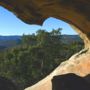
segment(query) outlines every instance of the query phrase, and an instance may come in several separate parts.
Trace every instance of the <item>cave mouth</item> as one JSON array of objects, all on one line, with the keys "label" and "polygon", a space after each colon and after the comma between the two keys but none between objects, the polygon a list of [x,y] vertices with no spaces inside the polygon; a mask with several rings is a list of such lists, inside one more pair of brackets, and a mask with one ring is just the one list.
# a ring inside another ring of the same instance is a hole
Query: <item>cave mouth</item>
[{"label": "cave mouth", "polygon": [[[4,37],[2,38],[8,38],[8,37],[12,39],[10,42],[10,40],[5,40],[1,42],[1,47],[0,58],[3,59],[3,63],[2,61],[0,65],[1,70],[0,75],[13,80],[14,82],[19,83],[19,84],[21,88],[25,88],[29,86],[34,84],[45,77],[50,73],[62,62],[69,59],[72,55],[78,52],[82,49],[84,48],[84,44],[77,33],[76,33],[72,31],[74,30],[79,31],[77,28],[70,24],[65,23],[65,22],[55,18],[53,18],[51,17],[44,21],[44,22],[42,26],[37,27],[37,30],[40,29],[38,33],[34,32],[35,34],[32,33],[32,34],[29,33],[30,31],[23,36],[24,40],[24,44],[20,46],[21,41],[21,37],[22,35],[13,37],[12,32],[11,34],[10,33]],[[7,27],[13,26],[12,31],[14,27],[14,33],[15,35],[15,29],[17,30],[20,26],[19,26],[15,25],[15,23],[13,19],[14,18],[19,22],[15,22],[18,24],[21,23],[21,27],[22,26],[27,24],[23,23],[14,17],[14,15],[13,15],[5,10],[5,11],[1,14],[6,16],[3,18],[7,18],[8,20],[4,21],[3,23],[7,24],[6,29],[11,29]],[[39,45],[35,45],[36,43],[35,39],[38,35],[39,38],[37,38],[43,42],[38,41],[40,42]],[[33,40],[33,43],[28,41],[30,40],[28,39]],[[67,32],[66,34],[65,31],[66,33],[65,29],[69,30]],[[56,32],[60,29],[62,31],[58,32]],[[25,28],[29,27],[29,25],[28,24]],[[2,54],[2,52],[4,49],[5,47],[5,50]],[[12,18],[10,20],[7,17],[8,17]],[[6,15],[5,12],[9,13]],[[6,34],[7,34],[9,30],[5,33]],[[76,34],[74,35],[72,35],[72,33]],[[2,46],[6,44],[6,48],[5,46]],[[12,15],[10,16],[8,16],[10,14]],[[0,18],[4,19],[2,18],[4,17],[0,17]],[[0,24],[2,25],[2,21]],[[69,35],[69,31],[70,33],[71,35]],[[11,38],[10,36],[10,35],[12,35]],[[16,26],[18,27],[16,28],[15,28]],[[31,65],[29,64],[30,62],[31,64]],[[32,26],[34,27],[33,24]],[[45,44],[48,43],[47,45]],[[46,26],[47,28],[45,28]],[[46,29],[48,28],[48,30]],[[15,38],[14,40],[13,39],[14,38]],[[15,39],[17,38],[17,40]],[[59,41],[60,39],[60,43]],[[30,53],[31,51],[31,55]],[[13,70],[14,68],[14,72]],[[9,23],[6,23],[7,22]],[[63,24],[64,23],[66,24]],[[65,25],[67,26],[64,26]],[[42,38],[44,39],[41,39]],[[14,41],[15,40],[15,43]],[[49,42],[46,42],[47,41]],[[41,43],[43,44],[40,44]],[[30,45],[32,46],[29,46]],[[10,47],[7,47],[8,46]],[[30,60],[32,61],[29,61]],[[10,68],[7,68],[8,67]],[[15,68],[16,67],[18,68]],[[32,78],[29,78],[30,77]],[[25,87],[22,87],[23,86]]]},{"label": "cave mouth", "polygon": [[[60,26],[62,29],[64,28],[60,33],[60,38],[59,40],[58,37],[58,33],[56,32],[55,31],[58,31],[59,26],[58,28],[57,26],[58,24],[53,21],[52,22],[53,24],[49,23],[50,24],[47,24],[47,20],[43,23],[42,29],[41,27],[41,32],[38,33],[39,37],[41,37],[41,35],[43,39],[42,40],[39,38],[38,39],[45,42],[42,42],[42,44],[34,46],[33,47],[33,43],[31,41],[30,43],[22,45],[21,47],[20,44],[20,38],[16,44],[14,45],[19,44],[19,46],[15,46],[6,50],[5,52],[5,55],[3,55],[4,53],[0,53],[0,57],[3,61],[0,65],[1,70],[0,75],[13,80],[15,82],[19,84],[20,86],[20,88],[25,88],[36,83],[40,80],[47,76],[50,73],[62,62],[69,59],[73,54],[78,52],[85,47],[83,42],[75,32],[76,35],[65,35],[65,33],[62,31],[66,31],[64,27]],[[28,40],[26,39],[30,37],[31,40],[35,40],[36,36],[32,34],[30,35],[24,35],[24,43],[27,43]],[[46,32],[44,29],[45,26],[49,26],[49,29],[52,25],[53,27],[55,23],[57,29],[54,29],[48,32],[48,29]],[[78,31],[75,27],[71,25],[68,27],[70,28],[70,26],[71,26]],[[48,40],[49,45],[46,45],[46,40],[47,42]],[[47,37],[48,35],[52,35],[52,36],[52,38],[50,37],[51,36]],[[62,43],[56,42],[59,41],[60,40]],[[50,22],[50,21],[52,19],[48,18],[50,19],[48,22]],[[13,22],[10,22],[10,24],[13,24]],[[51,41],[50,42],[51,38],[53,41],[53,42]],[[54,32],[53,35],[52,32],[53,30]],[[5,57],[3,59],[2,55],[3,56]],[[4,44],[5,46],[5,42],[4,40]],[[52,43],[55,41],[57,41],[54,43]],[[31,46],[28,45],[30,44],[31,43]],[[3,48],[5,47],[1,47],[1,49]],[[34,42],[35,44],[37,43],[35,42]],[[31,65],[29,64],[30,62],[31,64]],[[58,22],[59,24],[59,19]],[[5,20],[4,23],[6,22]],[[3,41],[2,44],[3,46]],[[12,42],[7,42],[10,43]],[[8,25],[7,27],[9,27]],[[42,36],[41,34],[42,32]],[[12,43],[14,43],[13,41]],[[58,49],[58,53],[57,51]],[[8,67],[10,68],[7,68]]]}]

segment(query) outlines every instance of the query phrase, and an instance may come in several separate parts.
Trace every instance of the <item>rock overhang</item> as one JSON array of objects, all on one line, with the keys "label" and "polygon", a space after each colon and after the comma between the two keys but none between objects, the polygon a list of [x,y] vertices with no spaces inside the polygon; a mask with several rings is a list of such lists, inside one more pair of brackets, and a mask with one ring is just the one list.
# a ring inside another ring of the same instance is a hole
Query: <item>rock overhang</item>
[{"label": "rock overhang", "polygon": [[[45,19],[49,17],[53,17],[64,20],[65,21],[77,27],[78,28],[80,29],[76,30],[77,31],[81,32],[81,38],[83,35],[84,42],[87,43],[85,44],[90,43],[89,41],[90,35],[90,1],[88,0],[0,0],[0,5],[4,7],[12,12],[19,18],[26,23],[31,24],[37,24],[42,25]],[[89,47],[89,45],[86,45],[86,47]]]},{"label": "rock overhang", "polygon": [[[59,19],[63,19],[67,21],[65,22],[69,22],[74,23],[77,22],[73,20],[76,18],[77,18],[77,19],[76,19],[79,24],[80,20],[79,22],[78,17],[79,17],[79,19],[87,20],[88,23],[90,23],[90,5],[89,0],[0,0],[0,5],[6,8],[16,14],[18,18],[19,18],[25,22],[31,24],[29,23],[34,24],[42,24],[45,19],[51,16]],[[76,25],[79,27],[77,24]]]}]

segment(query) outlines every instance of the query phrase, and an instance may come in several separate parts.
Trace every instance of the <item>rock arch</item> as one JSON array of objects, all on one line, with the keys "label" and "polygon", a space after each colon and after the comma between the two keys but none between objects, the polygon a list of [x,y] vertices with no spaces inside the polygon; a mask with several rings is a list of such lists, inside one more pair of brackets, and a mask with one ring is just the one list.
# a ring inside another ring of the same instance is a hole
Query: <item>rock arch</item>
[{"label": "rock arch", "polygon": [[52,73],[47,77],[43,80],[34,86],[28,89],[28,88],[25,90],[43,90],[44,87],[45,89],[46,90],[51,90],[51,82],[50,82],[53,76],[59,74],[70,72],[72,72],[78,74],[82,76],[86,76],[85,75],[90,73],[90,60],[89,62],[90,56],[90,49],[89,51],[90,45],[90,0],[0,0],[0,5],[6,8],[12,12],[19,18],[23,21],[29,24],[40,24],[42,25],[44,20],[49,17],[51,16],[56,18],[61,19],[67,22],[79,33],[81,37],[84,41],[85,45],[85,50],[84,50],[77,54],[71,57],[70,60],[63,63]]}]

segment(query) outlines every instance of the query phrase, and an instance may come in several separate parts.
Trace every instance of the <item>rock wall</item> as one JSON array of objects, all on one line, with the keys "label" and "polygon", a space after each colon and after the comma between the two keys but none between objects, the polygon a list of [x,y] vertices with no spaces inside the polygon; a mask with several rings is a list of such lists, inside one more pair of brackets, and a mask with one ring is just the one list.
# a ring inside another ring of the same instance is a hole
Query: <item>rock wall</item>
[{"label": "rock wall", "polygon": [[44,90],[42,89],[48,90],[52,90],[52,85],[51,81],[53,77],[53,76],[58,75],[69,73],[74,73],[80,76],[85,76],[89,74],[90,74],[90,0],[0,0],[0,5],[6,8],[12,12],[19,18],[23,21],[29,24],[37,24],[42,25],[44,20],[49,17],[53,17],[64,20],[65,21],[69,23],[79,34],[84,41],[85,45],[85,49],[73,56],[67,61],[63,63],[48,76],[46,78],[35,85],[29,88],[25,89],[26,90]]}]

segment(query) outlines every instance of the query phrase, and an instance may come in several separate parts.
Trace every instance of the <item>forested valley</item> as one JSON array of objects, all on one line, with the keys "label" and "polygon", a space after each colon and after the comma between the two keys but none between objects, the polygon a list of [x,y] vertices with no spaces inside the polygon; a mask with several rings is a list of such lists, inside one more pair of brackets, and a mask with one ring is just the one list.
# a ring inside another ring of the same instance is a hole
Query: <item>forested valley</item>
[{"label": "forested valley", "polygon": [[[68,38],[66,38],[61,33],[62,28],[60,28],[56,30],[53,29],[51,32],[47,32],[46,30],[38,30],[36,33],[28,35],[23,35],[20,40],[18,45],[15,46],[10,48],[5,49],[0,51],[0,76],[2,76],[10,79],[18,85],[21,89],[29,86],[34,84],[45,77],[46,76],[50,73],[62,62],[69,59],[70,57],[70,56],[84,48],[84,46],[83,42],[80,38],[79,41],[77,38],[76,40],[72,39],[64,40]],[[63,39],[62,37],[63,37],[65,38]]]}]

